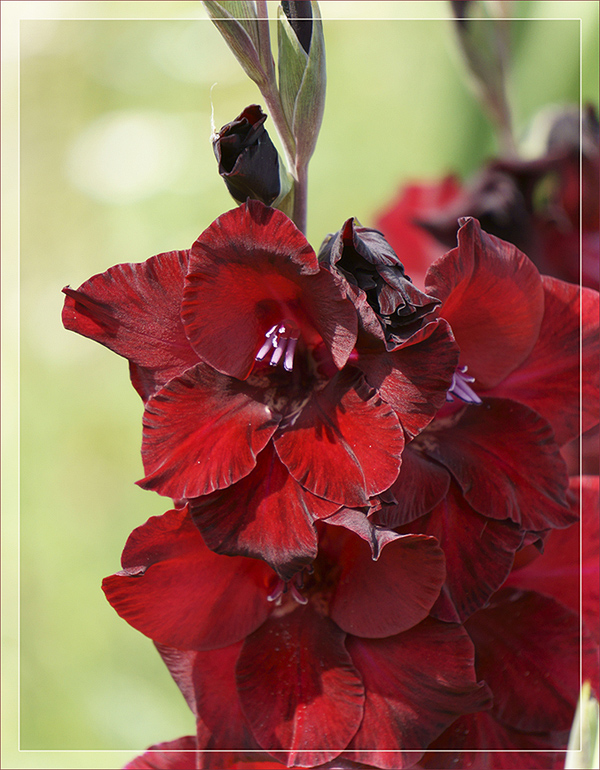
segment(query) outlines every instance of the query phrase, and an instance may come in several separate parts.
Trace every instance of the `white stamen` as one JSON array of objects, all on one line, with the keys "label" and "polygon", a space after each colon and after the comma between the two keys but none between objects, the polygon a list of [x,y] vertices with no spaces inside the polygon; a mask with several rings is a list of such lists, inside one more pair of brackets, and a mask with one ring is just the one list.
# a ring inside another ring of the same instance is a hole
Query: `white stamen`
[{"label": "white stamen", "polygon": [[291,595],[295,601],[299,604],[303,605],[307,604],[308,600],[305,596],[302,595],[297,587],[293,581],[290,586],[290,591]]},{"label": "white stamen", "polygon": [[270,361],[270,366],[276,366],[279,362],[284,352],[286,344],[286,338],[277,340],[277,345],[274,351]]},{"label": "white stamen", "polygon": [[255,357],[255,360],[262,360],[266,355],[272,347],[275,347],[277,343],[277,339],[275,333],[277,329],[277,325],[274,325],[265,335],[265,341]]},{"label": "white stamen", "polygon": [[275,601],[277,604],[281,604],[281,598],[283,594],[286,590],[286,583],[280,578],[272,592],[267,596],[267,601],[271,602]]},{"label": "white stamen", "polygon": [[285,357],[283,365],[287,371],[292,371],[293,367],[294,355],[297,344],[297,339],[290,338],[287,342]]},{"label": "white stamen", "polygon": [[279,324],[273,325],[265,335],[265,339],[254,360],[261,361],[271,352],[270,366],[277,366],[283,358],[283,365],[286,371],[292,371],[294,362],[294,356],[298,340],[300,335],[299,330],[293,321],[285,320]]},{"label": "white stamen", "polygon": [[272,348],[273,344],[271,339],[267,339],[256,355],[255,360],[261,361],[266,355],[268,351]]}]

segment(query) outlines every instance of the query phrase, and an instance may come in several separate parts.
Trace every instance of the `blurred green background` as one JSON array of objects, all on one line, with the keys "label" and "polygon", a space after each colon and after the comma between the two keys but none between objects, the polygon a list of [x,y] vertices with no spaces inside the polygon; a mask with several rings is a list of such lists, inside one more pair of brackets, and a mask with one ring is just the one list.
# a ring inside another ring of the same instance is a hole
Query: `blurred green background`
[{"label": "blurred green background", "polygon": [[[217,129],[260,97],[196,2],[7,3],[20,20],[20,36],[7,54],[10,73],[20,67],[20,92],[9,83],[15,106],[20,99],[20,255],[4,250],[5,275],[21,282],[4,287],[5,313],[20,336],[20,503],[19,520],[10,486],[18,470],[15,437],[5,433],[5,471],[9,477],[5,500],[4,585],[5,741],[16,742],[20,726],[20,749],[3,767],[120,767],[145,746],[194,732],[192,716],[149,640],[122,622],[105,601],[100,588],[101,578],[119,569],[120,552],[131,529],[168,509],[168,501],[133,485],[143,475],[140,454],[142,404],[128,382],[127,362],[94,343],[63,330],[60,320],[63,285],[79,286],[84,280],[118,262],[139,261],[162,251],[187,248],[215,217],[234,206],[218,176],[210,142],[212,101]],[[445,2],[322,2],[328,61],[328,93],[323,127],[310,171],[308,238],[315,247],[351,215],[368,225],[405,181],[434,178],[453,170],[467,176],[495,151],[494,135],[467,87]],[[580,22],[581,18],[583,100],[598,103],[598,4],[594,2],[514,2],[511,98],[517,130],[522,131],[535,113],[549,103],[578,103],[580,94]],[[16,347],[8,340],[5,397],[17,399]],[[16,413],[7,399],[8,418]]]}]

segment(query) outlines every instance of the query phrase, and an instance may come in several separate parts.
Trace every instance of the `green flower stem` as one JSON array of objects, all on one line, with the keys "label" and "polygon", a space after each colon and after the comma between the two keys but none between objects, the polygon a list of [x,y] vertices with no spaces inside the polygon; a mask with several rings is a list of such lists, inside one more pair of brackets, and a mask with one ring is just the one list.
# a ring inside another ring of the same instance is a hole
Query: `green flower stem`
[{"label": "green flower stem", "polygon": [[300,231],[306,234],[307,214],[308,168],[308,163],[299,164],[297,150],[295,141],[284,114],[279,92],[275,86],[274,80],[270,80],[261,91],[274,124],[282,143],[289,171],[294,179],[293,190],[294,202],[292,219]]},{"label": "green flower stem", "polygon": [[295,170],[294,201],[293,214],[292,218],[297,227],[306,235],[307,215],[307,201],[308,179],[308,164],[304,164],[303,166]]},{"label": "green flower stem", "polygon": [[495,127],[496,137],[498,142],[500,153],[504,158],[514,158],[518,157],[518,149],[514,137],[511,114],[505,94],[501,94],[501,98],[487,100],[488,113],[493,126]]}]

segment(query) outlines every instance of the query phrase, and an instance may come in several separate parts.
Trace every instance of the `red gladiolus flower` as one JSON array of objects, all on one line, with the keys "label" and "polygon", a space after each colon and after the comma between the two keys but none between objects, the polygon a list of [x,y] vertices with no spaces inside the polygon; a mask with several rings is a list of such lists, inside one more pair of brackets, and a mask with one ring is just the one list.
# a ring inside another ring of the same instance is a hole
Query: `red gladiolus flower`
[{"label": "red gladiolus flower", "polygon": [[373,520],[392,529],[410,524],[410,529],[437,536],[448,562],[448,580],[434,613],[445,620],[463,620],[482,606],[506,579],[525,532],[537,533],[570,525],[578,516],[566,504],[567,474],[558,447],[578,435],[580,414],[580,318],[582,323],[582,418],[584,430],[597,422],[598,374],[598,293],[540,275],[532,263],[516,248],[483,232],[472,218],[460,227],[458,247],[434,263],[427,274],[426,292],[441,299],[441,306],[433,312],[449,321],[460,349],[460,364],[449,392],[450,401],[420,435],[406,446],[400,474]]},{"label": "red gladiolus flower", "polygon": [[[185,508],[153,518],[133,532],[123,552],[123,570],[104,580],[103,587],[110,603],[125,620],[153,639],[197,718],[197,751],[219,749],[228,752],[261,750],[290,766],[310,767],[341,758],[385,768],[402,768],[416,763],[425,747],[459,715],[489,707],[486,687],[474,680],[471,644],[461,626],[427,617],[444,580],[444,559],[435,539],[420,535],[398,535],[370,526],[364,516],[348,512],[319,525],[319,553],[311,568],[284,582],[269,566],[257,560],[217,555],[207,549]],[[200,767],[223,766],[207,752]]]},{"label": "red gladiolus flower", "polygon": [[[582,540],[578,523],[564,531],[551,532],[545,543],[543,556],[529,546],[520,553],[517,565],[502,589],[493,596],[489,606],[471,616],[464,625],[475,645],[477,674],[488,683],[495,698],[490,712],[462,716],[431,745],[437,752],[428,754],[422,761],[423,766],[432,769],[454,767],[484,770],[564,767],[564,753],[582,681],[590,681],[594,690],[598,689],[598,535],[598,477],[571,479],[571,505],[578,513],[581,505]],[[580,590],[583,615],[580,626]]]},{"label": "red gladiolus flower", "polygon": [[[357,311],[331,274],[319,262],[305,238],[284,214],[252,200],[218,218],[197,240],[190,251],[161,254],[139,265],[119,265],[89,280],[76,291],[67,288],[63,319],[66,327],[100,342],[130,360],[132,381],[146,402],[142,454],[146,476],[139,484],[176,500],[195,499],[194,519],[212,549],[224,553],[256,556],[267,560],[286,578],[315,557],[317,544],[314,522],[335,512],[342,506],[366,506],[370,497],[386,490],[398,475],[405,434],[412,437],[426,425],[444,399],[456,361],[456,348],[445,321],[429,322],[392,354],[381,348],[369,363],[357,363]],[[376,373],[370,382],[365,375],[369,367]],[[245,499],[245,513],[235,502]]]},{"label": "red gladiolus flower", "polygon": [[[512,243],[529,256],[541,272],[563,280],[598,290],[600,262],[598,178],[599,168],[598,141],[598,118],[590,107],[580,118],[578,110],[565,111],[557,119],[548,136],[546,153],[535,160],[493,160],[464,185],[452,176],[436,182],[411,184],[402,189],[394,201],[378,218],[377,224],[418,286],[424,285],[424,276],[429,265],[455,244],[459,218],[470,216],[478,219],[485,231]],[[582,124],[582,141],[580,158],[580,119]]]}]

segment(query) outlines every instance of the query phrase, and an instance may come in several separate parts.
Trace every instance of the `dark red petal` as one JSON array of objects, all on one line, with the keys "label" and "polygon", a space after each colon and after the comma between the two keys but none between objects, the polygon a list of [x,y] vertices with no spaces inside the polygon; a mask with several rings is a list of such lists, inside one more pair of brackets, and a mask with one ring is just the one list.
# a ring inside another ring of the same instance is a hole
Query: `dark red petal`
[{"label": "dark red petal", "polygon": [[185,736],[185,737],[151,746],[148,750],[124,766],[124,770],[196,770],[196,736]]},{"label": "dark red petal", "polygon": [[450,483],[450,475],[446,469],[422,454],[419,450],[419,437],[406,446],[402,455],[402,465],[398,478],[390,488],[389,493],[396,500],[396,504],[387,504],[374,514],[374,520],[383,526],[391,528],[402,526],[431,511],[447,495]]},{"label": "dark red petal", "polygon": [[544,292],[540,276],[534,264],[514,246],[482,231],[477,220],[470,217],[458,232],[458,246],[433,264],[428,271],[425,291],[443,301],[442,307],[436,312],[450,323],[461,352],[461,362],[469,366],[469,374],[475,377],[478,385],[487,389],[495,386],[528,357],[538,338],[544,310]]},{"label": "dark red petal", "polygon": [[103,588],[108,600],[122,618],[156,642],[181,649],[211,649],[225,646],[240,640],[260,626],[272,609],[266,598],[274,574],[268,566],[257,560],[240,557],[231,558],[215,554],[207,548],[187,512],[183,509],[170,511],[162,516],[151,518],[130,535],[122,556],[122,571],[104,579]]},{"label": "dark red petal", "polygon": [[222,751],[216,750],[198,751],[194,750],[196,743],[196,736],[188,736],[179,740],[158,744],[151,747],[143,754],[125,766],[124,770],[277,770],[283,766],[268,756],[265,752],[251,751]]},{"label": "dark red petal", "polygon": [[198,746],[205,749],[260,749],[253,736],[250,727],[242,712],[241,706],[237,693],[235,668],[243,645],[241,642],[223,649],[208,651],[200,651],[195,654],[193,674],[193,683],[196,699],[198,718]]},{"label": "dark red petal", "polygon": [[561,445],[598,423],[600,413],[599,408],[600,339],[598,328],[598,293],[546,276],[542,276],[545,293],[545,313],[537,343],[526,360],[493,390],[493,395],[519,401],[533,408],[549,421],[554,429],[557,443]]},{"label": "dark red petal", "polygon": [[292,475],[301,485],[319,497],[351,507],[366,505],[369,497],[387,489],[397,477],[400,466],[400,458],[404,444],[402,429],[393,410],[368,388],[356,370],[348,367],[333,378],[323,390],[315,392],[292,426],[277,433],[274,439],[277,453]]},{"label": "dark red petal", "polygon": [[309,603],[279,618],[272,617],[259,629],[246,639],[237,664],[238,691],[243,710],[256,738],[263,748],[289,765],[310,766],[332,760],[346,747],[358,728],[363,714],[364,688],[344,644],[345,634],[328,618],[318,615]]},{"label": "dark red petal", "polygon": [[565,464],[554,441],[551,427],[546,420],[524,405],[509,400],[485,398],[482,405],[466,406],[448,417],[435,420],[428,429],[426,444],[424,436],[422,443],[426,454],[446,466],[460,486],[466,499],[475,510],[488,517],[496,519],[509,519],[528,530],[541,531],[547,528],[567,526],[575,521],[576,517],[566,503],[565,493],[568,483]]},{"label": "dark red petal", "polygon": [[341,570],[332,595],[329,613],[332,619],[345,631],[361,637],[378,638],[394,635],[413,627],[427,616],[438,596],[445,577],[444,556],[435,539],[421,535],[403,535],[387,542],[375,561],[368,543],[348,531],[325,533],[324,548],[328,535],[338,541],[331,544],[338,552],[337,561]]},{"label": "dark red petal", "polygon": [[221,372],[243,379],[248,376],[266,333],[272,326],[285,320],[293,320],[300,329],[304,343],[312,347],[323,339],[340,369],[346,361],[356,341],[357,320],[354,308],[328,272],[318,264],[316,255],[304,236],[285,215],[251,199],[245,204],[222,215],[205,230],[192,247],[182,311],[186,332],[199,357]]},{"label": "dark red petal", "polygon": [[437,538],[446,558],[446,580],[440,598],[431,613],[442,620],[463,620],[486,604],[490,597],[503,583],[510,571],[515,553],[522,541],[522,532],[510,522],[489,520],[473,511],[452,485],[448,495],[430,514],[409,524],[402,529],[407,532],[421,532]]},{"label": "dark red petal", "polygon": [[438,409],[443,406],[458,360],[458,350],[446,321],[439,319],[427,324],[402,347],[390,353],[385,352],[382,346],[379,350],[361,349],[357,365],[363,370],[368,384],[377,389],[382,399],[394,408],[408,437],[414,437],[431,421]]},{"label": "dark red petal", "polygon": [[[172,677],[182,693],[187,704],[194,715],[197,716],[197,712],[196,695],[193,683],[193,669],[198,650],[181,650],[164,645],[155,642],[155,646]],[[234,646],[242,644],[238,642]]]},{"label": "dark red petal", "polygon": [[446,770],[450,768],[460,768],[460,770],[558,770],[564,768],[565,758],[565,751],[568,735],[564,733],[528,733],[516,731],[497,722],[489,712],[480,712],[461,717],[430,746],[430,751],[421,761],[422,766],[428,770]]},{"label": "dark red petal", "polygon": [[533,590],[553,597],[576,613],[580,613],[580,587],[583,618],[589,630],[597,635],[599,623],[599,563],[598,556],[600,549],[598,507],[598,477],[577,477],[571,480],[571,490],[578,495],[572,506],[579,513],[579,500],[581,496],[581,523],[584,530],[580,533],[579,522],[564,530],[551,532],[545,542],[543,554],[537,556],[525,566],[512,572],[506,584],[521,589]]},{"label": "dark red petal", "polygon": [[263,559],[271,565],[283,579],[289,579],[314,559],[317,553],[317,536],[313,524],[314,520],[332,514],[340,506],[316,497],[304,489],[293,479],[269,445],[258,457],[256,468],[242,480],[228,488],[190,502],[191,514],[207,545],[216,552],[231,555],[245,555]]},{"label": "dark red petal", "polygon": [[[402,537],[390,529],[374,524],[369,516],[360,510],[344,508],[337,513],[326,518],[325,523],[343,528],[354,533],[369,544],[372,559],[377,560],[386,545]],[[335,546],[336,553],[335,560],[339,560],[340,546]],[[345,543],[347,538],[341,535],[341,542]]]},{"label": "dark red petal", "polygon": [[198,357],[191,347],[184,331],[180,316],[184,277],[186,273],[189,251],[174,251],[157,255],[142,263],[117,265],[85,282],[78,290],[64,289],[66,296],[62,318],[65,327],[101,343],[145,370],[143,387],[136,384],[138,391],[145,398],[172,378],[198,362]]},{"label": "dark red petal", "polygon": [[141,487],[178,499],[198,497],[235,483],[248,474],[256,466],[256,456],[264,448],[275,431],[279,420],[260,400],[263,392],[245,383],[223,375],[202,363],[179,377],[174,379],[148,401],[144,415],[142,454],[146,476],[139,483]]},{"label": "dark red petal", "polygon": [[157,644],[158,651],[195,715],[197,728],[196,737],[196,767],[218,770],[229,768],[245,767],[244,761],[255,759],[257,767],[270,767],[270,764],[262,764],[257,760],[270,760],[269,755],[256,750],[260,748],[254,739],[240,707],[235,678],[235,665],[242,646],[242,641],[221,649],[208,651],[178,650]]},{"label": "dark red petal", "polygon": [[253,751],[241,752],[213,752],[204,752],[202,761],[199,766],[200,770],[281,770],[285,766],[271,758],[267,752],[257,752]]},{"label": "dark red petal", "polygon": [[[572,722],[580,688],[580,625],[577,616],[554,600],[536,593],[505,588],[498,592],[492,604],[474,615],[464,624],[475,645],[477,660],[477,673],[489,684],[494,696],[494,704],[490,713],[502,723],[517,730],[536,732],[568,730]],[[593,659],[597,653],[596,647],[584,629],[582,640],[584,659]]]},{"label": "dark red petal", "polygon": [[[490,697],[485,685],[476,683],[473,661],[473,647],[465,631],[458,625],[444,623],[429,618],[417,626],[401,634],[384,639],[370,640],[350,636],[346,642],[351,657],[365,684],[366,696],[363,721],[345,756],[349,758],[386,768],[410,767],[419,757],[403,752],[422,751],[459,715],[490,707]],[[386,755],[386,751],[400,752]]]}]

